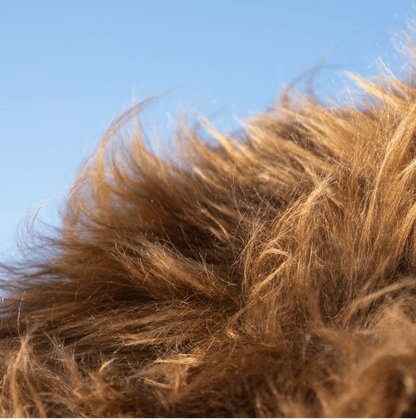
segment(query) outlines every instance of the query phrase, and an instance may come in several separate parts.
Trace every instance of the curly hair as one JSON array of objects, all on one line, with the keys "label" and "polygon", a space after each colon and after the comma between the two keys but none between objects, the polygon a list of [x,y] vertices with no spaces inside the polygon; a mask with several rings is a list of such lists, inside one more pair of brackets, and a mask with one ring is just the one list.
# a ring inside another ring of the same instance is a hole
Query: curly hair
[{"label": "curly hair", "polygon": [[2,289],[7,295],[0,309],[0,415],[26,417],[249,417],[416,416],[416,72],[413,68],[402,80],[389,73],[374,79],[351,76],[360,85],[351,104],[322,104],[317,99],[288,89],[270,110],[247,121],[239,134],[223,134],[205,119],[201,124],[209,134],[209,140],[180,116],[170,154],[152,152],[139,123],[139,113],[150,101],[137,105],[114,122],[79,173],[61,210],[61,226],[38,235],[38,241],[24,251],[21,260],[2,264]]}]

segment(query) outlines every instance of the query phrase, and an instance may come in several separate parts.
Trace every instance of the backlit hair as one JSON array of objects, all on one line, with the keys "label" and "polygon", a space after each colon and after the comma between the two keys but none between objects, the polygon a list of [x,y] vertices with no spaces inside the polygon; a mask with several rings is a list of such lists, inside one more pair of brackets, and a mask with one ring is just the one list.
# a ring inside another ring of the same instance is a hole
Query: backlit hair
[{"label": "backlit hair", "polygon": [[104,417],[131,416],[191,417],[406,416],[416,415],[416,74],[413,68],[403,80],[390,73],[373,80],[352,76],[362,89],[354,93],[352,104],[322,105],[317,99],[288,90],[269,111],[247,121],[236,136],[221,133],[207,121],[202,121],[210,141],[180,118],[169,157],[149,151],[137,116],[146,103],[137,105],[112,124],[92,156],[81,169],[62,208],[62,226],[43,234],[18,262],[2,264],[2,287],[7,296],[0,309],[0,416]]}]

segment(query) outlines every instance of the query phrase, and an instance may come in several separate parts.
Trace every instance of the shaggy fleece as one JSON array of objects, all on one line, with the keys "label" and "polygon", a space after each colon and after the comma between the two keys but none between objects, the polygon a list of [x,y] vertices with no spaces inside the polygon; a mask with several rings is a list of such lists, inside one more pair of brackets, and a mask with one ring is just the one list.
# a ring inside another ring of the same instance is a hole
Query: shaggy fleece
[{"label": "shaggy fleece", "polygon": [[202,125],[210,134],[210,142],[181,118],[169,154],[152,153],[141,129],[137,114],[147,103],[134,107],[113,123],[91,157],[80,170],[62,209],[62,225],[39,236],[37,242],[23,251],[22,260],[2,265],[2,288],[8,295],[0,309],[0,416],[104,417],[155,416],[167,417],[416,416],[416,71],[412,68],[401,81],[387,70],[375,80],[352,76],[361,88],[353,94],[351,104],[322,105],[316,98],[287,90],[272,109],[246,122],[238,136],[219,133],[207,120]]}]

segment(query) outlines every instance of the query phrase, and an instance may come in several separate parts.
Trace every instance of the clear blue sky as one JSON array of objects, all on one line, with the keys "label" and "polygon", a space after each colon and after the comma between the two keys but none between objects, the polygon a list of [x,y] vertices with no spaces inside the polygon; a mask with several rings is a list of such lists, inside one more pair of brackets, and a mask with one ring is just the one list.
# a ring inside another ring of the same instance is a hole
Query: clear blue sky
[{"label": "clear blue sky", "polygon": [[337,74],[343,69],[366,75],[375,74],[377,56],[394,65],[398,57],[389,41],[396,30],[405,29],[405,17],[415,17],[411,1],[398,0],[330,0],[249,0],[123,0],[13,1],[1,0],[0,7],[0,258],[12,254],[16,227],[29,209],[34,210],[45,200],[51,198],[46,207],[51,209],[43,217],[47,222],[57,223],[55,207],[51,204],[63,199],[81,161],[98,141],[109,123],[127,108],[133,98],[138,101],[174,87],[178,89],[153,106],[145,115],[146,124],[156,120],[159,127],[171,128],[179,104],[181,108],[196,107],[206,115],[221,111],[214,119],[216,126],[229,130],[237,127],[236,119],[242,119],[267,108],[285,85],[332,53],[329,64],[334,66],[317,79],[317,89],[330,93],[343,85]]}]

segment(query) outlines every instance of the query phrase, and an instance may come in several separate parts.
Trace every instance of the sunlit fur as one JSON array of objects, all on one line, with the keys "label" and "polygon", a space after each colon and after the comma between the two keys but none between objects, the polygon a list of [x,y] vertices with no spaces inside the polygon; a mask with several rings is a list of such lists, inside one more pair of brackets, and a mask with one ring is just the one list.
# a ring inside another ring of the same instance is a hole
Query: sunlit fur
[{"label": "sunlit fur", "polygon": [[3,265],[3,288],[9,297],[2,306],[0,322],[1,416],[127,417],[132,416],[395,416],[416,415],[416,74],[412,69],[404,81],[387,72],[373,80],[353,76],[361,90],[354,93],[352,104],[323,106],[318,100],[289,91],[267,112],[246,122],[242,132],[234,136],[222,134],[206,121],[202,123],[210,141],[180,120],[169,156],[150,152],[137,119],[143,103],[120,117],[108,130],[95,152],[81,169],[62,210],[62,226],[40,237],[18,262]]}]

